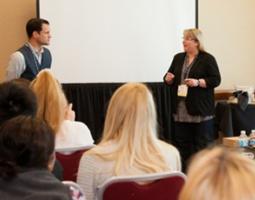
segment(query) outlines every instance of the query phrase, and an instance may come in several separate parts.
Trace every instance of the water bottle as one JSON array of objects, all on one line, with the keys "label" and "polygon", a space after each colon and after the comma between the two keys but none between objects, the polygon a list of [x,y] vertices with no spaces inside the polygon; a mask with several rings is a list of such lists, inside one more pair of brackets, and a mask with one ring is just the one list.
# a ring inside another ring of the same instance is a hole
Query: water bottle
[{"label": "water bottle", "polygon": [[247,147],[248,145],[248,135],[247,137],[246,132],[247,131],[243,130],[240,132],[239,141],[239,146],[242,147]]},{"label": "water bottle", "polygon": [[249,145],[248,143],[249,146],[254,148],[255,146],[255,129],[252,129],[250,134]]},{"label": "water bottle", "polygon": [[255,137],[255,129],[252,129],[250,135],[250,137]]}]

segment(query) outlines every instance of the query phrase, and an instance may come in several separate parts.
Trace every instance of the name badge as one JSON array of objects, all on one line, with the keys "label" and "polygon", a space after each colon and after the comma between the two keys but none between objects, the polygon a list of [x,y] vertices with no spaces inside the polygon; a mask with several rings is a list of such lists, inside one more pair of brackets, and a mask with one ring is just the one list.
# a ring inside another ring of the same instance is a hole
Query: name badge
[{"label": "name badge", "polygon": [[178,96],[182,97],[186,97],[187,95],[188,89],[187,85],[183,84],[181,85],[179,85],[178,88]]}]

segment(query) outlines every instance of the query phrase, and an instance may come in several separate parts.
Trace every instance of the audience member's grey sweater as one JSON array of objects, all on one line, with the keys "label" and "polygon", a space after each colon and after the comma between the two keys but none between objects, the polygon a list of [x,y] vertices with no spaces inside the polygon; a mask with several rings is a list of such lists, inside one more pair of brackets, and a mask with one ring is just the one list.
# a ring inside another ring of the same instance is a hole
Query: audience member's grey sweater
[{"label": "audience member's grey sweater", "polygon": [[49,171],[45,170],[30,170],[25,172],[19,173],[17,177],[9,181],[4,180],[0,178],[0,199],[3,200],[60,200],[70,200],[72,199],[70,195],[69,189],[53,176]]}]

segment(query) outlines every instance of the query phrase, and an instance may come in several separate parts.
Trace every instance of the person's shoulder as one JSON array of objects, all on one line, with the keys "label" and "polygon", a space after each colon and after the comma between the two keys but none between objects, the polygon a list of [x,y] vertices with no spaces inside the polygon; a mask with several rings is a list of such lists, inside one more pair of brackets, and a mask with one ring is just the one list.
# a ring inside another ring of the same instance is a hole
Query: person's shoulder
[{"label": "person's shoulder", "polygon": [[199,54],[200,57],[205,58],[211,59],[215,59],[213,55],[205,51],[200,51]]},{"label": "person's shoulder", "polygon": [[80,161],[80,165],[84,165],[88,167],[89,168],[93,168],[93,170],[97,170],[98,167],[104,165],[105,161],[106,160],[104,160],[97,155],[95,153],[93,148],[97,147],[94,147],[91,149],[85,152],[82,156]]},{"label": "person's shoulder", "polygon": [[[30,182],[36,184],[36,183],[46,186],[46,185],[51,184],[53,188],[54,187],[65,188],[63,184],[50,172],[46,169],[32,169],[25,172],[19,174],[19,178],[22,180]],[[40,182],[37,181],[40,180]]]},{"label": "person's shoulder", "polygon": [[92,145],[94,142],[91,133],[89,129],[84,123],[75,121],[65,120],[61,123],[61,124],[60,128],[57,134],[56,141],[56,145],[58,146],[62,143],[65,147],[68,146],[81,146]]},{"label": "person's shoulder", "polygon": [[43,46],[43,50],[48,53],[50,54],[50,51],[47,47]]},{"label": "person's shoulder", "polygon": [[175,53],[174,57],[179,58],[181,58],[185,57],[186,53],[184,52],[180,52],[176,54]]},{"label": "person's shoulder", "polygon": [[161,147],[164,152],[171,152],[177,155],[179,154],[179,152],[176,147],[175,147],[172,145],[161,140],[159,140],[160,147]]},{"label": "person's shoulder", "polygon": [[36,199],[60,199],[67,200],[71,199],[69,188],[61,183],[61,182],[54,177],[52,173],[51,173],[46,169],[30,169],[18,174],[12,181],[12,184],[7,184],[8,186],[8,190],[10,191],[14,191],[15,192],[11,193],[8,194],[8,198],[3,198],[6,199],[21,199],[17,197],[20,195],[25,199],[29,200]]},{"label": "person's shoulder", "polygon": [[19,51],[18,50],[14,52],[13,52],[10,57],[12,59],[16,60],[20,60],[20,59],[24,60],[24,58],[23,54]]},{"label": "person's shoulder", "polygon": [[174,61],[177,62],[181,62],[185,59],[186,53],[184,52],[180,52],[176,54],[175,54],[173,58]]},{"label": "person's shoulder", "polygon": [[[42,191],[38,188],[45,188],[43,190],[47,191],[47,196],[50,197],[54,196],[56,198],[66,199],[71,199],[70,192],[69,188],[58,180],[54,175],[47,170],[37,170],[39,171],[35,172],[36,178],[37,180],[34,185],[35,185],[35,191],[36,192],[40,193]],[[35,199],[37,196],[37,194],[35,193],[34,195]]]},{"label": "person's shoulder", "polygon": [[64,120],[61,125],[61,127],[65,128],[66,129],[73,129],[75,131],[79,131],[79,130],[83,132],[83,133],[85,132],[89,132],[90,134],[90,131],[86,124],[82,123],[84,122],[74,121],[68,120]]},{"label": "person's shoulder", "polygon": [[178,150],[172,145],[162,141],[160,141],[161,150],[167,164],[171,170],[177,170],[177,171],[181,170],[180,154]]}]

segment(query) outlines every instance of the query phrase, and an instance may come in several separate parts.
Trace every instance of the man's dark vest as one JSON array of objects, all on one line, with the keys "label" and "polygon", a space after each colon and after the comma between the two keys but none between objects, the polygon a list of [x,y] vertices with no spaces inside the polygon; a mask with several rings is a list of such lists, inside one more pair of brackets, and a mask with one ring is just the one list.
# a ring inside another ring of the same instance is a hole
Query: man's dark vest
[{"label": "man's dark vest", "polygon": [[25,45],[18,50],[18,51],[22,53],[24,57],[25,61],[25,67],[26,65],[25,71],[21,74],[21,78],[24,78],[30,80],[30,81],[34,79],[40,70],[47,68],[50,68],[52,60],[50,51],[46,48],[43,48],[43,51],[41,64],[40,64],[30,48],[26,45]]}]

